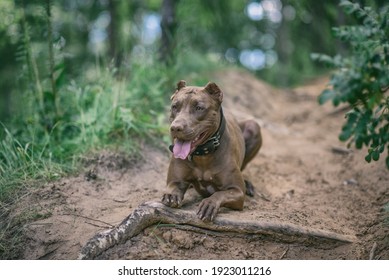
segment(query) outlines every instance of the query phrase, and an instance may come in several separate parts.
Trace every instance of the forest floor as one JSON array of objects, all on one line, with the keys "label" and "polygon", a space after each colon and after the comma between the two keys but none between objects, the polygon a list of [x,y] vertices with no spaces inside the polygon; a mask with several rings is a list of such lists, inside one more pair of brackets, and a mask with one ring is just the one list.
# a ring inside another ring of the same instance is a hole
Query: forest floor
[{"label": "forest floor", "polygon": [[[149,227],[125,243],[108,250],[100,257],[106,259],[367,259],[371,256],[375,259],[389,259],[389,227],[384,206],[389,200],[389,173],[383,160],[369,164],[364,161],[365,150],[347,150],[344,143],[339,142],[338,137],[347,108],[334,109],[330,103],[320,107],[317,102],[317,96],[326,85],[327,79],[318,79],[304,86],[288,90],[276,89],[258,80],[246,71],[228,70],[210,76],[223,90],[225,95],[224,108],[234,113],[238,119],[254,118],[261,124],[264,141],[263,148],[244,171],[256,188],[255,197],[247,197],[243,211],[223,210],[219,215],[233,219],[265,219],[290,222],[299,225],[357,236],[357,242],[330,247],[320,244],[285,243],[259,236],[217,235],[182,230],[174,227]],[[45,218],[24,225],[25,241],[23,259],[76,259],[82,246],[98,232],[118,224],[124,219],[139,205],[147,201],[158,201],[166,190],[165,179],[170,153],[144,144],[139,158],[131,158],[124,154],[109,152],[103,152],[85,160],[85,171],[74,177],[66,178],[36,188],[15,205],[11,217],[29,212]],[[201,199],[191,189],[183,208],[195,207]]]}]

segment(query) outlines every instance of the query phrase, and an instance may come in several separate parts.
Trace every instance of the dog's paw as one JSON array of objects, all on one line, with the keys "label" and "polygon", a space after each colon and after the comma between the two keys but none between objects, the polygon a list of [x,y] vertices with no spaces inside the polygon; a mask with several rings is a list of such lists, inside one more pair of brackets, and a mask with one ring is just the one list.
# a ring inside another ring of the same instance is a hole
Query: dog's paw
[{"label": "dog's paw", "polygon": [[172,194],[164,194],[161,201],[163,204],[172,208],[179,208],[181,206],[182,198],[181,199],[178,195]]},{"label": "dog's paw", "polygon": [[220,207],[219,203],[215,202],[212,198],[205,198],[207,199],[203,199],[199,206],[197,213],[198,218],[206,222],[212,222],[217,214]]}]

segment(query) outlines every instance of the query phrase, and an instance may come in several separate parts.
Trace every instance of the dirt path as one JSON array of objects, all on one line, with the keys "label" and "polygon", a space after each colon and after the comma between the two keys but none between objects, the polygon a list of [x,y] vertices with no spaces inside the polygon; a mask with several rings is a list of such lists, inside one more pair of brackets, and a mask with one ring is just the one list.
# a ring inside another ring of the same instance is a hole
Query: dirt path
[{"label": "dirt path", "polygon": [[[291,259],[368,259],[375,243],[374,258],[389,259],[389,226],[384,226],[384,204],[389,201],[389,173],[382,162],[366,164],[363,159],[365,151],[335,152],[333,148],[345,147],[337,138],[343,119],[344,112],[338,112],[329,105],[322,107],[317,106],[316,98],[325,85],[326,80],[318,80],[313,83],[289,92],[275,89],[257,80],[246,72],[232,70],[215,74],[213,78],[224,90],[226,98],[224,106],[230,110],[239,118],[255,117],[262,127],[265,142],[259,154],[245,171],[255,185],[257,194],[254,198],[247,198],[243,212],[223,210],[221,215],[232,218],[258,219],[268,218],[358,236],[358,242],[339,246],[329,246],[325,244],[308,245],[278,242],[267,238],[229,235],[214,235],[181,230],[170,226],[152,226],[124,244],[112,248],[100,257],[107,259]],[[67,178],[40,188],[20,202],[15,213],[30,211],[48,217],[26,225],[27,243],[25,247],[24,259],[76,259],[82,245],[97,232],[119,223],[136,207],[143,202],[160,198],[163,192],[169,154],[145,146],[142,152],[143,159],[132,160],[124,155],[104,153],[88,162],[87,173],[74,178]],[[193,191],[186,200],[188,208],[197,205],[199,198]]]}]

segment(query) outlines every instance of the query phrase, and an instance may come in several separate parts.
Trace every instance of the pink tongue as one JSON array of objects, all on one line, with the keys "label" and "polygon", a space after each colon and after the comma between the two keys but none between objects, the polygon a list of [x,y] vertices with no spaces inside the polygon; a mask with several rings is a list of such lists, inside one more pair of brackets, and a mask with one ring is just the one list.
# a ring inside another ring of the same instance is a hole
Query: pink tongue
[{"label": "pink tongue", "polygon": [[174,144],[173,150],[173,154],[175,158],[186,159],[188,156],[190,152],[191,148],[191,143],[190,141],[186,141],[176,140]]}]

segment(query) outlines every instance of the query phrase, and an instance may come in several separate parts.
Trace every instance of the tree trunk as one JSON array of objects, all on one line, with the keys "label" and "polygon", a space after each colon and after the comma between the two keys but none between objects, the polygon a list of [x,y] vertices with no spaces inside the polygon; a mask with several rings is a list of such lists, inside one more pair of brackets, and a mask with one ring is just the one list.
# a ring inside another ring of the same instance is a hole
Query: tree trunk
[{"label": "tree trunk", "polygon": [[162,34],[160,52],[160,59],[164,62],[171,65],[174,61],[175,37],[178,24],[177,25],[176,12],[176,8],[179,0],[163,0],[161,11],[162,18],[161,21],[161,26]]},{"label": "tree trunk", "polygon": [[108,6],[111,19],[110,21],[108,33],[109,39],[109,54],[114,63],[114,66],[119,69],[121,65],[122,59],[122,54],[120,50],[120,35],[118,23],[119,22],[117,8],[117,0],[109,0]]}]

